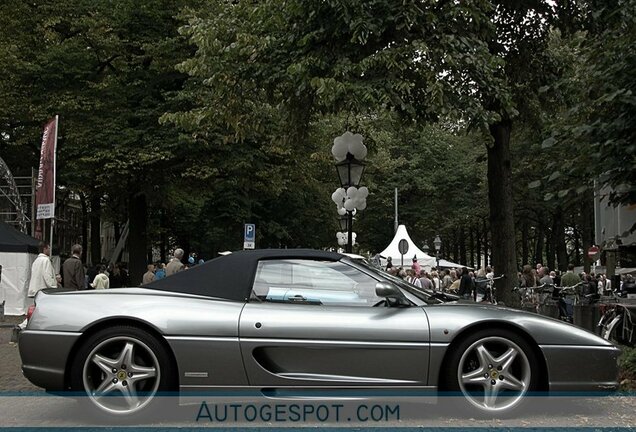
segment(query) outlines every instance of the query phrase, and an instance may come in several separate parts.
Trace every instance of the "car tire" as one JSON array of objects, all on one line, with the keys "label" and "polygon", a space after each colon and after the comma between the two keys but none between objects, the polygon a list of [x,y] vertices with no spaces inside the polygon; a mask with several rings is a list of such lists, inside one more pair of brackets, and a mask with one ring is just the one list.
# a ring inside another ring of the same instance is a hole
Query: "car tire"
[{"label": "car tire", "polygon": [[166,393],[177,389],[176,377],[171,370],[172,361],[169,352],[152,334],[140,328],[126,325],[119,325],[101,330],[89,337],[78,350],[71,366],[71,389],[79,394],[82,407],[87,406],[93,416],[99,419],[118,420],[137,419],[143,415],[160,412],[157,408],[164,405],[171,399]]},{"label": "car tire", "polygon": [[520,407],[526,404],[529,393],[538,389],[540,369],[537,357],[532,347],[525,339],[514,332],[506,329],[482,329],[464,338],[455,346],[451,347],[452,351],[443,378],[443,389],[448,391],[446,400],[454,405],[458,402],[472,414],[484,417],[507,417],[518,411]]}]

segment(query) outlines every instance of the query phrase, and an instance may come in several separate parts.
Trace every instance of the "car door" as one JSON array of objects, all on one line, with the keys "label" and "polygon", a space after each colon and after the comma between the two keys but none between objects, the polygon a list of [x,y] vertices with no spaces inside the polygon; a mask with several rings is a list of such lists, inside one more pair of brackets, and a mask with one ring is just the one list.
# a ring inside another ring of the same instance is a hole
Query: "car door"
[{"label": "car door", "polygon": [[419,307],[395,307],[373,306],[383,301],[375,293],[376,279],[347,263],[304,259],[264,260],[259,263],[255,278],[252,297],[242,311],[239,326],[240,345],[250,385],[274,387],[285,386],[425,386],[427,381],[429,356],[429,328],[426,313]]}]

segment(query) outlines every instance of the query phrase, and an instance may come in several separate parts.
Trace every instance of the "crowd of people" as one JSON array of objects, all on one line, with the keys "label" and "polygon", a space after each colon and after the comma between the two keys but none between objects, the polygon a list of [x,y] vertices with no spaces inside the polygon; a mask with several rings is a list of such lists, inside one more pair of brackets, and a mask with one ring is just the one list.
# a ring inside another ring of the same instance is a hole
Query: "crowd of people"
[{"label": "crowd of people", "polygon": [[[108,265],[104,262],[93,266],[84,264],[81,258],[83,250],[82,246],[78,244],[72,245],[70,257],[64,260],[59,273],[56,273],[51,260],[51,248],[48,242],[39,242],[39,253],[32,265],[27,294],[31,304],[38,291],[48,288],[60,288],[76,290],[116,288],[130,286],[128,269],[126,263],[121,262]],[[166,264],[159,262],[147,265],[147,271],[142,278],[142,285],[167,277],[193,266],[203,263],[202,259],[197,260],[196,252],[190,254],[185,264],[182,262],[184,255],[183,249],[177,248],[172,259]]]},{"label": "crowd of people", "polygon": [[[129,286],[129,273],[125,263],[115,263],[108,266],[104,263],[93,266],[87,266],[82,263],[82,246],[77,244],[72,247],[70,257],[62,263],[61,273],[56,274],[50,258],[51,248],[48,243],[42,241],[39,245],[39,254],[32,266],[27,297],[33,299],[39,290],[47,288],[61,288],[78,290],[91,289],[105,289]],[[418,262],[417,257],[413,257],[411,267],[405,268],[393,265],[391,257],[388,257],[385,270],[392,275],[401,278],[417,287],[435,291],[454,293],[465,298],[471,298],[477,301],[488,301],[488,286],[494,277],[494,268],[490,266],[473,271],[467,268],[437,269],[425,270]],[[568,265],[568,271],[562,274],[538,263],[534,268],[526,264],[518,274],[518,286],[524,288],[538,287],[543,285],[566,286],[578,286],[577,291],[582,294],[598,293],[600,295],[614,295],[636,294],[636,282],[630,273],[619,280],[615,278],[614,283],[604,274],[584,273],[575,274],[573,264]],[[164,278],[204,262],[202,259],[197,260],[196,252],[191,252],[184,264],[184,249],[178,248],[171,259],[167,264],[160,262],[149,264],[142,278],[142,285]]]},{"label": "crowd of people", "polygon": [[[400,278],[418,287],[436,291],[453,293],[465,298],[471,298],[478,302],[488,300],[488,285],[494,277],[494,268],[490,266],[473,271],[466,267],[460,268],[423,270],[417,260],[417,257],[413,257],[411,267],[406,268],[393,265],[391,257],[388,257],[385,270],[392,275]],[[616,286],[612,286],[612,281],[605,274],[585,273],[587,272],[574,273],[574,265],[570,264],[567,272],[562,274],[539,263],[534,267],[526,264],[518,274],[518,286],[522,288],[545,286],[571,287],[576,285],[578,293],[585,294],[591,294],[624,296],[629,293],[636,293],[636,281],[630,273],[614,280]]]},{"label": "crowd of people", "polygon": [[467,268],[437,269],[426,270],[421,268],[421,266],[418,262],[417,257],[413,257],[411,267],[407,269],[393,265],[391,257],[388,257],[385,269],[389,274],[401,278],[417,287],[430,290],[453,293],[466,298],[472,298],[478,301],[482,301],[486,295],[486,282],[494,277],[493,267],[487,267],[476,272],[471,271]]}]

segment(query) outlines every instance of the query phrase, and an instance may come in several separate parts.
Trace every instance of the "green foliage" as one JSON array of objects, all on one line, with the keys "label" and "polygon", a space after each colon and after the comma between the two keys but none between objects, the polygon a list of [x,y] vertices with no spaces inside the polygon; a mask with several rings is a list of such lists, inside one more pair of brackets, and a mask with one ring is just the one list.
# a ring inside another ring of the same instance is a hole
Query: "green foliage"
[{"label": "green foliage", "polygon": [[335,246],[336,216],[330,194],[338,185],[329,149],[333,138],[346,130],[362,133],[369,148],[368,167],[362,180],[370,188],[369,208],[357,216],[356,229],[361,248],[378,252],[393,236],[393,189],[400,189],[400,217],[415,239],[452,238],[458,229],[482,225],[488,214],[486,187],[486,146],[493,144],[484,132],[499,121],[513,121],[512,135],[514,216],[518,223],[529,223],[531,236],[549,230],[553,216],[562,213],[569,228],[581,217],[578,208],[594,177],[615,188],[616,201],[633,202],[636,149],[634,133],[634,0],[623,0],[599,10],[596,4],[492,1],[438,2],[371,0],[194,2],[181,0],[23,2],[6,0],[0,6],[4,31],[0,35],[0,152],[18,174],[28,173],[37,165],[41,123],[55,114],[62,116],[58,158],[59,183],[87,195],[103,196],[103,216],[122,223],[127,217],[128,198],[141,193],[150,198],[150,237],[188,245],[210,257],[218,250],[241,248],[243,222],[256,222],[258,247]]},{"label": "green foliage", "polygon": [[[636,117],[636,79],[633,71],[636,67],[636,55],[632,48],[636,42],[636,1],[627,0],[600,7],[593,4],[587,24],[589,30],[564,37],[555,34],[553,49],[560,58],[564,72],[563,77],[554,84],[554,91],[561,95],[564,104],[560,115],[552,120],[553,134],[552,140],[568,155],[560,171],[576,182],[582,179],[597,179],[600,186],[608,186],[614,189],[610,197],[613,202],[629,204],[636,201]],[[576,188],[577,193],[583,192],[583,188]],[[591,180],[586,184],[591,188]],[[566,194],[564,187],[560,192]]]},{"label": "green foliage", "polygon": [[621,382],[621,390],[626,391],[633,391],[636,387],[636,348],[632,348],[625,346],[621,346],[622,353],[619,359],[619,365],[620,369],[619,378]]}]

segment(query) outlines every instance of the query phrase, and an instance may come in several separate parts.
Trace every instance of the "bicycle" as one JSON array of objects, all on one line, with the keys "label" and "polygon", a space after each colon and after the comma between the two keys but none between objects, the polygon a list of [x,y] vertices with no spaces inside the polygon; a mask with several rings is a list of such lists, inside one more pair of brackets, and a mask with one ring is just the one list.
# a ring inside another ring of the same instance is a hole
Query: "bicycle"
[{"label": "bicycle", "polygon": [[554,285],[552,284],[542,284],[542,285],[530,287],[517,287],[513,288],[513,292],[515,292],[520,296],[521,309],[526,310],[532,308],[536,313],[540,313],[539,310],[540,306],[545,305],[546,303],[547,294],[551,295]]},{"label": "bicycle", "polygon": [[486,284],[483,296],[480,301],[480,303],[488,303],[496,305],[498,302],[496,294],[496,288],[494,282],[497,280],[505,278],[505,274],[501,274],[500,276],[496,276],[492,278],[486,278],[486,280],[475,281],[475,301],[477,301],[477,297],[478,293],[477,283],[484,283]]},{"label": "bicycle", "polygon": [[600,336],[609,341],[614,341],[623,345],[632,347],[636,346],[636,332],[634,331],[636,327],[636,307],[625,304],[616,303],[607,307],[597,325],[600,331]]}]

